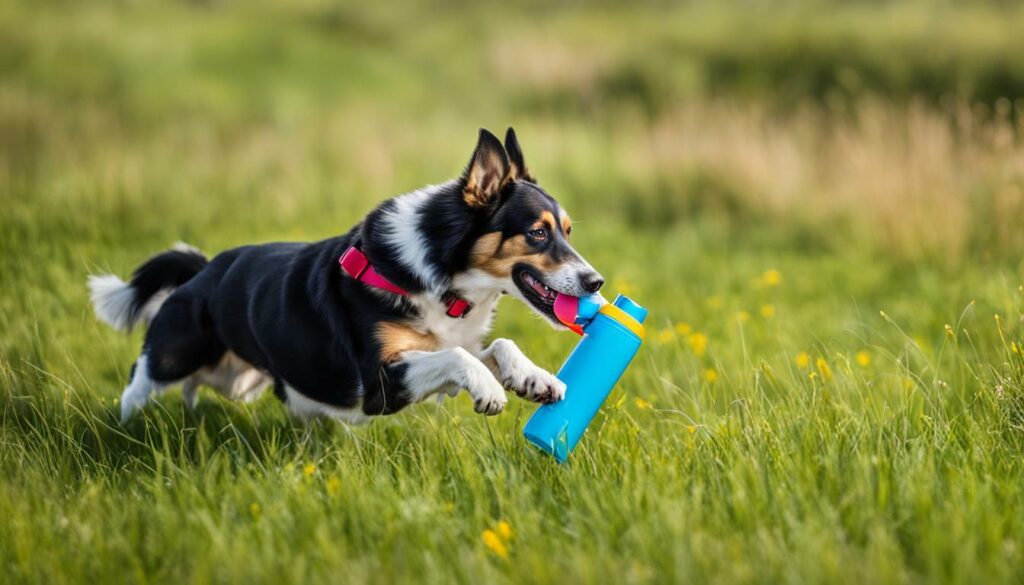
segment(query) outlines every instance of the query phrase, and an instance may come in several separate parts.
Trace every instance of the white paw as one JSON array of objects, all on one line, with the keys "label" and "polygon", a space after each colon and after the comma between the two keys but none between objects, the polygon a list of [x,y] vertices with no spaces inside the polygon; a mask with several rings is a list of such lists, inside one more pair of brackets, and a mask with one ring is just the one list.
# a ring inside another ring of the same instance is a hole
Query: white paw
[{"label": "white paw", "polygon": [[536,366],[531,364],[529,368],[525,368],[518,377],[517,383],[511,384],[510,388],[523,398],[536,402],[547,404],[560,401],[565,397],[566,384],[550,373]]},{"label": "white paw", "polygon": [[471,394],[474,398],[474,408],[476,412],[490,416],[496,415],[502,412],[507,403],[507,398],[504,390],[501,385],[494,380],[490,380],[480,384]]},{"label": "white paw", "polygon": [[187,388],[183,390],[182,398],[185,406],[188,412],[194,412],[198,401],[198,389],[194,387],[190,388]]},{"label": "white paw", "polygon": [[127,423],[134,415],[136,413],[144,407],[147,401],[147,398],[140,398],[125,391],[120,400],[120,407],[121,413],[120,422],[122,425]]},{"label": "white paw", "polygon": [[524,355],[514,343],[506,339],[499,339],[494,341],[492,345],[496,361],[501,372],[502,384],[523,398],[540,403],[550,403],[562,400],[565,395],[566,385],[552,374],[537,366]]}]

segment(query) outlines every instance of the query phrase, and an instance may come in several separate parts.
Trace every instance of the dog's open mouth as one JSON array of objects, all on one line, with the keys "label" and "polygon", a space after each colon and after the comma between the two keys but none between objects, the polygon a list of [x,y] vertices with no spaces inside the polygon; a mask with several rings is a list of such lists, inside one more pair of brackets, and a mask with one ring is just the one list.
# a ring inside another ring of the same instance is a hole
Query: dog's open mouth
[{"label": "dog's open mouth", "polygon": [[527,287],[538,297],[540,301],[548,305],[553,305],[558,293],[544,284],[542,282],[527,271],[522,271],[520,279],[523,285]]},{"label": "dog's open mouth", "polygon": [[525,298],[536,310],[556,323],[560,323],[554,313],[554,304],[559,292],[546,285],[541,278],[531,267],[519,267],[513,269],[513,280]]}]

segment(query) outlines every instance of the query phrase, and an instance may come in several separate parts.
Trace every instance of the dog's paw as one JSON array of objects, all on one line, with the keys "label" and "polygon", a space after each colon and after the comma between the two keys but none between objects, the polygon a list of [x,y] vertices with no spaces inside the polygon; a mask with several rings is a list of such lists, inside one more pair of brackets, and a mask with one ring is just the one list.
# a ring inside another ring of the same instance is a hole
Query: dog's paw
[{"label": "dog's paw", "polygon": [[539,367],[531,364],[511,380],[509,386],[517,395],[531,401],[546,404],[560,401],[565,397],[566,384],[555,376]]},{"label": "dog's paw", "polygon": [[477,413],[483,414],[489,416],[497,415],[503,411],[507,403],[507,398],[504,389],[495,381],[483,384],[473,393],[474,401],[474,408]]},{"label": "dog's paw", "polygon": [[125,425],[139,412],[141,411],[146,404],[147,400],[139,398],[126,392],[120,399],[120,424]]},{"label": "dog's paw", "polygon": [[562,400],[565,395],[566,387],[564,383],[553,375],[537,366],[524,355],[514,343],[506,339],[497,339],[492,344],[491,348],[501,374],[501,381],[504,386],[521,397],[539,403],[550,403]]}]

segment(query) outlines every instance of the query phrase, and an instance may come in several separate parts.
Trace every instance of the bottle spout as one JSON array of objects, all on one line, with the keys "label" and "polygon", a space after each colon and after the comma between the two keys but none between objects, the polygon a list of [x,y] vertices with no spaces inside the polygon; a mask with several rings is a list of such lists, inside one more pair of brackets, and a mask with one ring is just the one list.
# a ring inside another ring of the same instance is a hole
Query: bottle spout
[{"label": "bottle spout", "polygon": [[648,315],[648,310],[641,306],[631,299],[623,295],[619,294],[616,298],[613,305],[622,310],[637,321],[637,322],[642,324]]}]

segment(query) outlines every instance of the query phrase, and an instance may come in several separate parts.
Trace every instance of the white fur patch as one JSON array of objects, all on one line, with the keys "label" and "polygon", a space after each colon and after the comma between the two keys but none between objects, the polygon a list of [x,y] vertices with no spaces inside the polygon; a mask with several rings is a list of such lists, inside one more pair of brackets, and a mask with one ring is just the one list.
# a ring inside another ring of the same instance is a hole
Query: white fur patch
[{"label": "white fur patch", "polygon": [[490,346],[479,355],[480,360],[491,367],[501,382],[520,396],[533,401],[558,401],[564,399],[566,384],[550,373],[534,364],[511,340],[499,338],[493,341]]},{"label": "white fur patch", "polygon": [[565,263],[557,270],[551,273],[547,273],[543,275],[545,284],[553,290],[566,294],[579,297],[588,295],[591,293],[584,289],[579,278],[581,274],[596,273],[590,264],[581,258],[580,259]]},{"label": "white fur patch", "polygon": [[228,398],[248,402],[256,400],[273,381],[270,377],[239,357],[235,353],[228,351],[214,368],[203,367],[190,377],[190,382],[194,385],[203,384],[213,388]]},{"label": "white fur patch", "polygon": [[155,317],[162,305],[173,292],[175,288],[167,288],[157,291],[142,307],[133,320],[131,313],[131,308],[135,300],[136,291],[130,284],[123,281],[116,275],[93,275],[88,277],[88,287],[90,291],[90,297],[95,313],[99,319],[118,331],[129,331],[140,322],[147,324]]},{"label": "white fur patch", "polygon": [[287,407],[292,415],[302,420],[306,421],[317,418],[327,418],[354,425],[367,423],[372,418],[365,414],[359,407],[347,409],[332,406],[310,399],[286,384],[285,389]]},{"label": "white fur patch", "polygon": [[402,354],[402,361],[407,367],[403,380],[410,402],[418,402],[442,391],[454,396],[460,388],[465,388],[472,397],[476,411],[484,414],[493,415],[500,413],[508,402],[504,389],[485,365],[461,346],[436,352],[409,351]]},{"label": "white fur patch", "polygon": [[128,331],[133,325],[131,318],[130,311],[135,295],[134,289],[115,275],[91,275],[88,279],[88,287],[90,291],[90,297],[96,316],[113,328],[120,331]]},{"label": "white fur patch", "polygon": [[441,301],[439,296],[432,293],[412,295],[407,298],[419,311],[419,328],[435,336],[443,348],[463,347],[473,353],[480,351],[484,339],[491,328],[495,307],[500,297],[501,289],[490,286],[485,286],[483,282],[471,283],[472,277],[468,272],[456,276],[453,284],[463,297],[473,305],[469,313],[460,318],[454,318],[447,315],[447,306]]},{"label": "white fur patch", "polygon": [[188,253],[196,255],[205,257],[203,253],[197,248],[193,246],[182,241],[179,241],[174,243],[171,247],[172,250],[180,252]]},{"label": "white fur patch", "polygon": [[143,306],[139,313],[137,322],[141,322],[147,325],[154,319],[164,303],[176,289],[174,288],[165,288],[158,291]]},{"label": "white fur patch", "polygon": [[427,187],[396,197],[394,209],[382,216],[383,231],[389,243],[398,250],[398,260],[424,284],[439,294],[448,286],[447,278],[441,274],[429,263],[427,256],[429,249],[427,242],[420,230],[420,215],[424,205],[439,191],[447,185],[436,185]]},{"label": "white fur patch", "polygon": [[169,385],[159,383],[150,378],[148,367],[148,356],[143,352],[136,361],[132,378],[120,397],[121,423],[126,423],[137,411],[142,409],[148,402],[153,393]]}]

